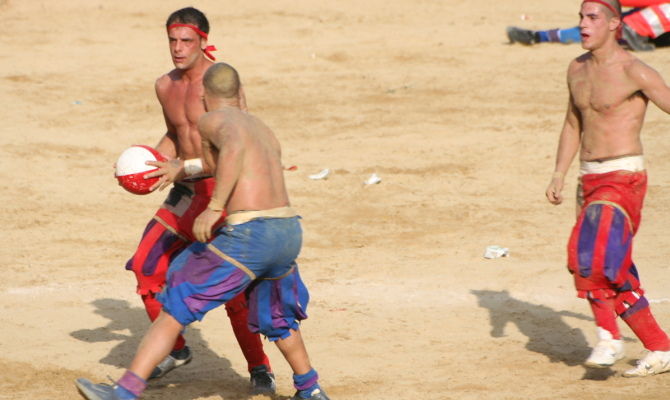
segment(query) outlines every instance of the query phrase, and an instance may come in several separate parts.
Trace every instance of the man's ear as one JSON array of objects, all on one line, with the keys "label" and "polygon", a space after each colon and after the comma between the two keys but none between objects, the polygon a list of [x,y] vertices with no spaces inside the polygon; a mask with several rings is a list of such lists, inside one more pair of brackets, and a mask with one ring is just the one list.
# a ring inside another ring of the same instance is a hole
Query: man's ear
[{"label": "man's ear", "polygon": [[609,22],[609,26],[610,30],[614,30],[614,31],[618,30],[621,26],[622,25],[622,21],[621,17],[612,17]]}]

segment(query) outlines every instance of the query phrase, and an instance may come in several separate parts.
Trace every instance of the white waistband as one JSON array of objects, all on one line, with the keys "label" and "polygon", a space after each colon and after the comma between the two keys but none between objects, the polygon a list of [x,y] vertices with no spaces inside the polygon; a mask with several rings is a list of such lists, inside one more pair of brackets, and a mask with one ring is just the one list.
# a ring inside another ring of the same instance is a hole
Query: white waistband
[{"label": "white waistband", "polygon": [[636,156],[629,156],[603,161],[581,161],[579,175],[582,176],[588,174],[601,174],[619,170],[623,170],[633,172],[644,171],[644,159],[642,155],[638,155]]},{"label": "white waistband", "polygon": [[226,223],[229,225],[237,225],[248,222],[254,219],[261,218],[289,218],[297,216],[296,212],[289,206],[281,207],[267,210],[247,211],[241,211],[232,213],[225,218]]}]

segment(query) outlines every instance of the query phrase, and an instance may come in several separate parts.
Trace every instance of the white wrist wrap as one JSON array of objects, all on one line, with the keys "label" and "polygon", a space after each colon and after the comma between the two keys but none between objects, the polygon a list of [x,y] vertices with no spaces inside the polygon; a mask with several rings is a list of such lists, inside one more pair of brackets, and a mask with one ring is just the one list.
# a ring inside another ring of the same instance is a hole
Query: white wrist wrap
[{"label": "white wrist wrap", "polygon": [[198,158],[194,159],[189,159],[184,161],[184,171],[187,176],[190,176],[203,172],[203,167],[202,160],[201,158]]}]

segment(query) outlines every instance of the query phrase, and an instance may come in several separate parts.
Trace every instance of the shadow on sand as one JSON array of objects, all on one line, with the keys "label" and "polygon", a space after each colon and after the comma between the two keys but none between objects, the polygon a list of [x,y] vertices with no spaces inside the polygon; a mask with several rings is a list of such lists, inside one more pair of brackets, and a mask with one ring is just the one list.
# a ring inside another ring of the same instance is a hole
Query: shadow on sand
[{"label": "shadow on sand", "polygon": [[[145,397],[149,399],[188,399],[219,395],[226,399],[250,399],[248,377],[242,376],[232,369],[230,361],[218,355],[208,348],[207,342],[203,338],[199,329],[189,326],[185,334],[186,340],[193,353],[193,362],[182,367],[159,379],[150,381]],[[91,304],[95,307],[95,313],[109,320],[106,326],[90,329],[83,329],[71,332],[71,336],[84,342],[91,343],[106,342],[115,343],[107,355],[100,359],[100,363],[125,368],[129,365],[150,322],[143,308],[132,307],[124,300],[106,298],[94,300]],[[230,352],[240,351],[235,341],[230,346]],[[228,324],[220,329],[231,329]],[[84,346],[79,351],[87,351]],[[282,397],[271,397],[276,400]]]},{"label": "shadow on sand", "polygon": [[[526,346],[527,350],[545,355],[552,363],[561,362],[569,366],[581,366],[590,353],[591,349],[584,335],[580,329],[570,327],[562,318],[569,317],[584,320],[593,321],[592,317],[568,311],[557,311],[543,305],[534,304],[511,297],[507,291],[475,290],[470,292],[477,297],[479,306],[488,309],[491,326],[491,336],[495,338],[504,337],[506,326],[510,323],[515,325],[520,332],[528,338]],[[606,380],[616,373],[609,368],[597,369],[585,368],[582,380]]]}]

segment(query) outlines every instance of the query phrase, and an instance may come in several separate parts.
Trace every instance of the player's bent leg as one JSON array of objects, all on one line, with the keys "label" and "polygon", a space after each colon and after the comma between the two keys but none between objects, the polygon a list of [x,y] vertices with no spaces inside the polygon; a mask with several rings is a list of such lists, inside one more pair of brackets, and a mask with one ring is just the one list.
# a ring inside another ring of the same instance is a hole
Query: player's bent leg
[{"label": "player's bent leg", "polygon": [[[167,288],[159,296],[159,300],[163,305],[163,309],[171,315],[184,326],[194,321],[203,319],[205,314],[217,307],[231,301],[244,291],[254,277],[248,270],[244,270],[230,262],[230,258],[212,245],[196,242],[187,247],[173,262],[169,271],[167,281]],[[268,389],[274,390],[274,380],[268,383]],[[244,312],[245,308],[243,303],[241,307],[233,307],[237,310]],[[257,357],[261,360],[265,360],[264,355]]]},{"label": "player's bent leg", "polygon": [[644,295],[642,290],[622,292],[617,296],[617,312],[620,316],[628,325],[640,340],[646,349],[652,351],[670,351],[670,341],[666,333],[660,327],[651,312],[648,301]]},{"label": "player's bent leg", "polygon": [[648,301],[644,296],[642,290],[622,292],[618,295],[617,312],[641,341],[643,345],[648,351],[645,357],[638,361],[636,367],[624,372],[622,376],[629,377],[641,377],[654,375],[670,371],[670,341],[667,335],[660,327],[651,312]]},{"label": "player's bent leg", "polygon": [[[148,379],[156,379],[162,377],[174,369],[187,364],[192,360],[192,354],[190,348],[185,345],[185,338],[180,333],[171,352],[154,370]],[[155,293],[151,293],[141,296],[148,314],[151,321],[155,321],[161,311],[162,305],[155,297],[156,297]]]},{"label": "player's bent leg", "polygon": [[[134,271],[137,281],[137,290],[141,297],[150,320],[155,321],[163,306],[156,298],[156,293],[160,292],[165,283],[167,270],[170,262],[186,245],[185,239],[178,234],[175,229],[155,218],[146,227],[135,255],[128,262],[125,268]],[[193,359],[190,349],[186,346],[184,337],[180,334],[171,352],[153,371],[149,379],[160,378],[176,368],[189,363]]]},{"label": "player's bent leg", "polygon": [[130,366],[129,370],[144,379],[148,378],[154,369],[163,359],[169,355],[176,339],[180,333],[185,327],[171,315],[165,312],[162,312],[145,335],[140,344],[137,353]]},{"label": "player's bent leg", "polygon": [[130,367],[114,385],[100,384],[94,384],[86,379],[80,378],[75,381],[76,386],[84,397],[90,400],[134,400],[139,398],[147,385],[146,381],[156,364],[169,354],[176,338],[184,327],[176,319],[168,314],[161,313],[142,340]]},{"label": "player's bent leg", "polygon": [[320,400],[327,400],[329,399],[325,392],[320,386],[318,381],[319,377],[317,372],[311,365],[300,331],[291,329],[288,337],[282,338],[275,341],[275,343],[291,367],[294,373],[293,376],[294,386],[297,391],[292,399],[297,400],[305,399]]},{"label": "player's bent leg", "polygon": [[294,387],[298,390],[292,399],[299,400],[303,399],[328,400],[328,396],[319,384],[317,371],[312,368],[299,328],[299,322],[307,318],[306,309],[309,302],[309,294],[306,287],[300,277],[297,265],[294,263],[287,267],[285,273],[274,278],[257,280],[249,289],[249,326],[252,331],[259,331],[275,343],[293,370]]}]

